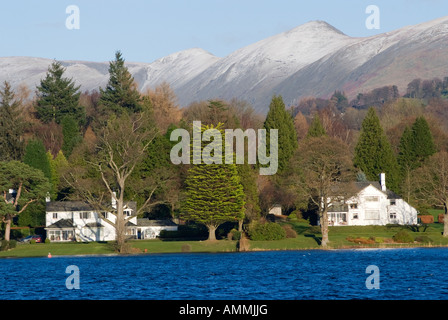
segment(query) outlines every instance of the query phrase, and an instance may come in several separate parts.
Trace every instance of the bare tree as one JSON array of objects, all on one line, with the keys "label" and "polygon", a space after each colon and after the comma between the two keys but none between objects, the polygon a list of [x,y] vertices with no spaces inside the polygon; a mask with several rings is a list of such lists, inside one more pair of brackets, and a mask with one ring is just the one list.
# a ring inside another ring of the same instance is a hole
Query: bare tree
[{"label": "bare tree", "polygon": [[317,206],[322,235],[321,243],[322,247],[327,247],[329,240],[328,234],[329,228],[328,210],[332,206],[339,204],[354,195],[354,174],[351,157],[348,146],[339,139],[326,136],[321,137],[309,138],[302,140],[297,153],[292,162],[292,167],[299,168],[299,171],[291,174],[290,179],[291,183],[305,199],[308,199]]},{"label": "bare tree", "polygon": [[414,189],[415,195],[418,201],[434,206],[440,207],[444,209],[444,225],[443,236],[448,238],[448,154],[446,151],[442,151],[429,158],[423,166],[415,171]]},{"label": "bare tree", "polygon": [[[158,185],[154,184],[147,188],[146,200],[138,209],[129,216],[124,214],[124,209],[127,204],[125,197],[128,181],[137,166],[142,160],[148,147],[152,142],[156,134],[155,128],[148,126],[149,121],[145,114],[135,114],[129,115],[125,114],[118,118],[112,118],[98,136],[98,143],[96,152],[91,159],[86,161],[89,166],[80,165],[71,168],[65,175],[66,180],[76,192],[76,196],[80,197],[89,203],[101,216],[103,220],[114,227],[116,231],[117,251],[125,252],[126,230],[126,224],[133,218],[140,214],[150,205],[152,196]],[[112,218],[106,217],[105,212],[111,212]],[[110,198],[117,204],[112,208]]]}]

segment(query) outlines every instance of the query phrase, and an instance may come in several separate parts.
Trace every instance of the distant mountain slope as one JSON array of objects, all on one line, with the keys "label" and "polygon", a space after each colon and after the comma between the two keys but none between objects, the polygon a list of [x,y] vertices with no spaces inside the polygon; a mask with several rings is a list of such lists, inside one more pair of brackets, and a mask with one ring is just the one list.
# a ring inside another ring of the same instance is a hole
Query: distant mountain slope
[{"label": "distant mountain slope", "polygon": [[[323,21],[312,21],[288,31],[268,38],[240,49],[223,58],[216,57],[210,53],[198,48],[178,52],[149,63],[126,63],[142,91],[152,88],[165,81],[169,83],[176,93],[183,107],[194,101],[219,98],[226,99],[238,98],[251,102],[259,112],[266,112],[272,95],[281,94],[287,104],[292,105],[307,96],[327,97],[337,90],[343,90],[351,99],[361,92],[388,85],[396,85],[403,94],[408,83],[416,78],[448,77],[448,16],[439,19],[366,38],[356,38],[350,37]],[[0,81],[10,80],[14,88],[24,83],[33,90],[45,74],[52,60],[28,57],[0,57]],[[108,78],[108,62],[62,61],[63,65],[67,68],[67,76],[71,77],[86,90],[97,89],[106,85]]]}]

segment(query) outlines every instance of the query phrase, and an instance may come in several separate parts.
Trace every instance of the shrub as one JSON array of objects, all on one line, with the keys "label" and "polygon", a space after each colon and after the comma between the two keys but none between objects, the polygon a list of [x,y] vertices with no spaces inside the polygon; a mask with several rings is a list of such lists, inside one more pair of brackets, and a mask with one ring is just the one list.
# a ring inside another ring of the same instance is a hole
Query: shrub
[{"label": "shrub", "polygon": [[304,233],[314,235],[318,234],[321,234],[321,227],[319,226],[310,226],[306,232]]},{"label": "shrub", "polygon": [[191,252],[191,248],[192,249],[190,244],[183,244],[181,248],[181,252],[185,253],[190,252]]},{"label": "shrub", "polygon": [[46,244],[48,244],[52,241],[48,238],[46,238],[45,241]]},{"label": "shrub", "polygon": [[11,240],[9,241],[5,240],[1,240],[0,243],[0,251],[7,251],[7,250],[15,248],[17,244],[17,241],[15,240]]},{"label": "shrub", "polygon": [[406,231],[404,230],[400,230],[402,231],[397,232],[393,237],[394,242],[401,243],[409,243],[414,241],[413,237]]},{"label": "shrub", "polygon": [[228,240],[240,240],[241,236],[241,232],[235,229],[232,229],[228,234],[227,236]]},{"label": "shrub", "polygon": [[419,236],[415,238],[415,242],[416,241],[420,243],[433,243],[433,240],[429,237],[426,235],[421,235],[423,236]]},{"label": "shrub", "polygon": [[30,244],[35,244],[36,242],[36,240],[35,239],[31,239],[30,242]]},{"label": "shrub", "polygon": [[249,228],[249,236],[251,240],[259,241],[268,240],[278,240],[286,238],[286,232],[279,224],[270,222],[263,223],[255,222]]},{"label": "shrub", "polygon": [[286,233],[286,238],[297,238],[297,232],[293,229],[291,225],[286,224],[282,226]]}]

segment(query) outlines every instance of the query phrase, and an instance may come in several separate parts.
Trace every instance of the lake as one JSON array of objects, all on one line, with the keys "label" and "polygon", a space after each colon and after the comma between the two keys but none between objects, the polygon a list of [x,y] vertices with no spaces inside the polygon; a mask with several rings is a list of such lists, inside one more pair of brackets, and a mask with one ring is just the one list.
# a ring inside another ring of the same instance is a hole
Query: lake
[{"label": "lake", "polygon": [[[130,256],[99,256],[36,258],[18,258],[0,259],[0,300],[233,300],[340,300],[363,299],[386,300],[408,300],[412,299],[443,300],[448,299],[448,273],[446,269],[448,261],[448,248],[413,248],[409,249],[375,249],[288,251],[206,254],[153,254]],[[366,270],[370,265],[375,268]]]}]

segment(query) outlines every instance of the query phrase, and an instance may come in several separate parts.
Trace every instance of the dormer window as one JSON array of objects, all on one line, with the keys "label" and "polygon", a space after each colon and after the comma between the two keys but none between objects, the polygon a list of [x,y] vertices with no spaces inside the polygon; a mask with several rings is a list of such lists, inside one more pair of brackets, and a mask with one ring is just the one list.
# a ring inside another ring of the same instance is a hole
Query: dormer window
[{"label": "dormer window", "polygon": [[396,206],[396,201],[397,200],[394,199],[390,200],[390,205],[394,206],[395,204]]}]

